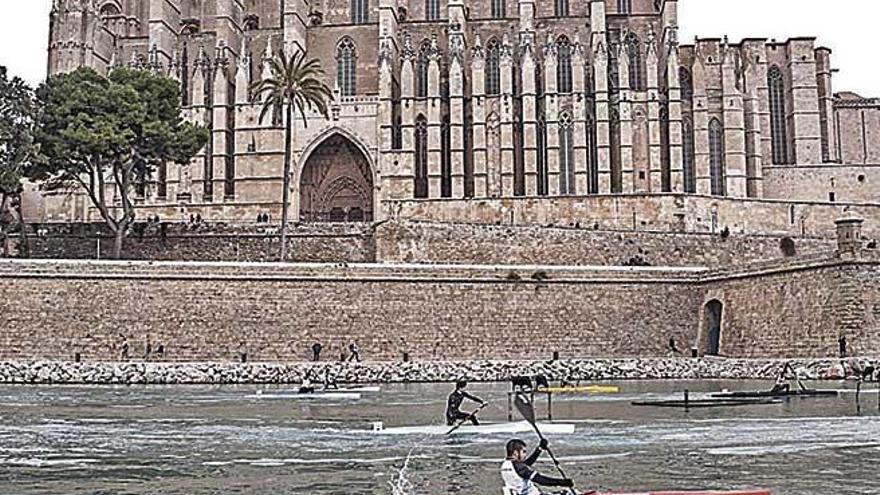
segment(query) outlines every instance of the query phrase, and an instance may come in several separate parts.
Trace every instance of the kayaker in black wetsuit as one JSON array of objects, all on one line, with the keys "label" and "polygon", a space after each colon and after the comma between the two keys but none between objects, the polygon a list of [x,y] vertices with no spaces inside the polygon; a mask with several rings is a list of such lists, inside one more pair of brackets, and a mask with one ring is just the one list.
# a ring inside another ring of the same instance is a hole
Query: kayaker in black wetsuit
[{"label": "kayaker in black wetsuit", "polygon": [[482,405],[485,401],[466,392],[467,381],[457,381],[455,390],[449,396],[447,402],[446,415],[447,425],[452,426],[458,421],[463,420],[470,420],[473,425],[479,424],[475,414],[462,412],[460,408],[464,399],[468,399],[472,401],[477,402]]},{"label": "kayaker in black wetsuit", "polygon": [[777,378],[776,382],[770,391],[772,393],[777,393],[781,394],[790,392],[791,387],[788,381],[789,372],[797,382],[800,389],[805,390],[807,389],[798,377],[796,372],[793,368],[790,363],[786,362]]}]

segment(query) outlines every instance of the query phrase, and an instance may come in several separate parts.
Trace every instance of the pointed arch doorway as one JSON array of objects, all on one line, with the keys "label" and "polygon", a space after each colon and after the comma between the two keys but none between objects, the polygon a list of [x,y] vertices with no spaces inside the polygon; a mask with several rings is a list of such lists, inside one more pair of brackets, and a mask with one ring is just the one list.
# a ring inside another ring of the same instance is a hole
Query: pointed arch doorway
[{"label": "pointed arch doorway", "polygon": [[717,356],[720,352],[721,335],[722,327],[723,305],[719,300],[713,299],[704,305],[704,321],[705,319],[704,329],[706,337],[705,348],[705,354],[711,356]]},{"label": "pointed arch doorway", "polygon": [[300,179],[300,222],[372,222],[374,215],[374,198],[373,175],[369,161],[363,150],[348,137],[338,132],[328,136],[310,153],[302,171]]}]

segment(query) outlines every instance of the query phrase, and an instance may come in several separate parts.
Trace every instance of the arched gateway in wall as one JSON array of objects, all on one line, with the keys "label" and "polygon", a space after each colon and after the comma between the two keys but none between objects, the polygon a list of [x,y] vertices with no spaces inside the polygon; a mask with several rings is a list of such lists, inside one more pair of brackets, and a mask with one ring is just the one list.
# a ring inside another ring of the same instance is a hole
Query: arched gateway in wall
[{"label": "arched gateway in wall", "polygon": [[338,132],[334,132],[323,140],[309,155],[303,168],[300,180],[300,222],[367,222],[373,220],[373,176],[369,161],[360,147],[349,138]]},{"label": "arched gateway in wall", "polygon": [[704,328],[706,341],[705,354],[715,356],[719,355],[720,351],[723,311],[723,305],[719,300],[715,299],[705,304],[704,311],[705,324]]}]

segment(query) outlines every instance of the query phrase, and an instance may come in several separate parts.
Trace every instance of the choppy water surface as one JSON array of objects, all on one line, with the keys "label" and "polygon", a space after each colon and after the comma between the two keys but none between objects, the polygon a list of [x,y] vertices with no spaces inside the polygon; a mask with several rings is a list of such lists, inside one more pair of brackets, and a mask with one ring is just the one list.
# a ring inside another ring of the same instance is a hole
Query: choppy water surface
[{"label": "choppy water surface", "polygon": [[[445,385],[384,386],[381,392],[356,401],[305,401],[284,399],[278,388],[255,387],[0,387],[0,493],[7,494],[293,494],[391,494],[391,483],[411,451],[406,480],[412,485],[407,494],[500,494],[498,468],[508,436],[433,438],[373,435],[370,423],[380,420],[389,426],[438,424],[449,387]],[[880,494],[880,424],[876,393],[863,395],[861,415],[857,415],[853,393],[845,393],[839,398],[793,399],[783,404],[689,411],[630,407],[633,399],[669,398],[688,387],[694,395],[723,388],[754,389],[770,386],[759,382],[620,382],[621,394],[554,400],[555,419],[578,424],[575,435],[551,437],[551,444],[569,473],[584,487],[607,490],[771,488],[776,495],[835,494]],[[506,384],[474,384],[471,391],[492,401],[483,418],[503,421],[507,415]],[[844,388],[842,383],[823,383],[821,388]],[[551,475],[553,465],[542,463],[539,468]],[[535,435],[523,435],[532,444]]]}]

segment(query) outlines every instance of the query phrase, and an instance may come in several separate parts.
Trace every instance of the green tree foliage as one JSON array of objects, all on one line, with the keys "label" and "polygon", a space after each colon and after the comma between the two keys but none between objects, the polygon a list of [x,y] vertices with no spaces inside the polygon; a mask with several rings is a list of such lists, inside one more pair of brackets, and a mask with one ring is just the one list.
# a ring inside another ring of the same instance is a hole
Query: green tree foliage
[{"label": "green tree foliage", "polygon": [[104,76],[88,68],[81,68],[71,73],[52,76],[36,93],[43,109],[38,122],[37,140],[46,159],[35,174],[48,190],[80,190],[85,192],[115,236],[114,255],[121,256],[122,244],[136,218],[136,211],[132,197],[138,180],[146,180],[164,163],[173,162],[185,165],[205,144],[209,136],[205,128],[183,121],[181,114],[179,85],[174,81],[148,71],[117,69]]},{"label": "green tree foliage", "polygon": [[33,92],[19,77],[9,78],[5,67],[0,66],[0,252],[7,256],[7,244],[6,239],[9,230],[17,226],[20,236],[20,251],[27,256],[27,232],[21,208],[21,197],[23,190],[23,178],[32,167],[37,155],[37,147],[34,142],[34,121],[37,110]]},{"label": "green tree foliage", "polygon": [[292,137],[294,110],[302,117],[303,124],[307,126],[307,112],[316,111],[326,119],[328,115],[328,103],[333,93],[324,81],[324,72],[318,59],[309,59],[305,51],[296,51],[290,59],[283,51],[270,61],[271,77],[258,82],[253,87],[255,94],[264,100],[260,121],[271,111],[283,108],[285,113],[285,149],[283,173],[283,186],[280,260],[284,260],[286,256],[287,233],[289,217],[292,150]]}]

